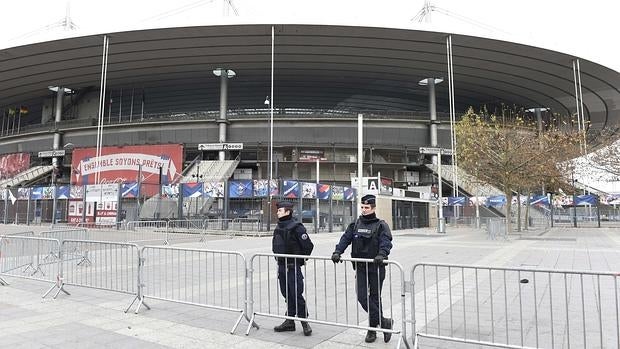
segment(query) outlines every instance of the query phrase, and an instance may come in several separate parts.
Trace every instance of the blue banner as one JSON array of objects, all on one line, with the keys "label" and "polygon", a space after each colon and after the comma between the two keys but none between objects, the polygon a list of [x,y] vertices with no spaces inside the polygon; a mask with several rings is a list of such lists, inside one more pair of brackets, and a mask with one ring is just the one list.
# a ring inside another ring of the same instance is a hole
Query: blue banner
[{"label": "blue banner", "polygon": [[58,186],[57,188],[56,195],[57,199],[68,199],[70,196],[70,186]]},{"label": "blue banner", "polygon": [[31,199],[34,200],[41,200],[43,197],[43,193],[44,187],[33,187],[31,193]]},{"label": "blue banner", "polygon": [[197,197],[201,197],[203,194],[203,183],[199,182],[197,183],[184,183],[182,186],[183,197],[186,198],[193,197],[193,198]]},{"label": "blue banner", "polygon": [[229,198],[248,198],[252,197],[253,191],[253,184],[252,180],[238,180],[234,181],[229,181]]},{"label": "blue banner", "polygon": [[576,197],[576,201],[575,205],[579,206],[590,205],[597,205],[597,196],[593,195],[580,195]]},{"label": "blue banner", "polygon": [[318,184],[317,187],[317,194],[318,198],[323,200],[327,200],[330,198],[331,190],[331,186],[326,184]]},{"label": "blue banner", "polygon": [[464,206],[469,203],[466,197],[448,197],[448,206]]},{"label": "blue banner", "polygon": [[131,182],[129,183],[125,183],[121,184],[121,194],[123,198],[135,198],[139,195],[138,184],[137,182]]},{"label": "blue banner", "polygon": [[530,205],[543,206],[548,206],[549,204],[549,200],[547,196],[545,195],[535,195],[530,198]]},{"label": "blue banner", "polygon": [[285,180],[282,185],[283,187],[283,196],[287,198],[298,198],[300,194],[300,186],[299,182],[295,181],[289,181]]},{"label": "blue banner", "polygon": [[256,197],[264,197],[268,196],[268,184],[269,180],[254,180],[253,187],[253,192],[254,190],[253,196]]},{"label": "blue banner", "polygon": [[497,195],[499,196],[491,196],[487,198],[485,206],[490,207],[495,207],[504,206],[506,203],[506,197],[502,195]]},{"label": "blue banner", "polygon": [[344,200],[347,201],[353,201],[355,197],[355,189],[350,187],[344,187]]}]

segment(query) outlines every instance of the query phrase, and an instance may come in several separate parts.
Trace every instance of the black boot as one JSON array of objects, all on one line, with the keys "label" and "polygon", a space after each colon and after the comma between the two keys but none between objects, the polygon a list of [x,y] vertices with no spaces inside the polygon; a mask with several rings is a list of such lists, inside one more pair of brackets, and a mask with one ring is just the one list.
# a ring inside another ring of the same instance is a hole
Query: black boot
[{"label": "black boot", "polygon": [[293,320],[286,319],[283,323],[279,325],[274,327],[274,331],[276,332],[295,331],[295,324]]},{"label": "black boot", "polygon": [[301,323],[303,330],[303,334],[306,336],[310,336],[312,334],[312,330],[308,322],[302,321]]},{"label": "black boot", "polygon": [[[392,329],[393,327],[394,321],[393,319],[385,318],[382,323],[381,326],[381,328],[386,329]],[[386,343],[390,341],[392,334],[393,333],[385,332],[383,334],[384,338],[384,342]]]},{"label": "black boot", "polygon": [[365,342],[370,343],[374,342],[376,339],[376,331],[371,331],[369,330],[365,338]]}]

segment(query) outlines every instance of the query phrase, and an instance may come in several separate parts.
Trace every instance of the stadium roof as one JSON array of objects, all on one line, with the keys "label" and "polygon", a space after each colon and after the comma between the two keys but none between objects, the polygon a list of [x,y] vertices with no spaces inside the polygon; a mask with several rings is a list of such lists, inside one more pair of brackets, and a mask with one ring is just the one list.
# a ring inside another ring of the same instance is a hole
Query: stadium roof
[{"label": "stadium roof", "polygon": [[[447,77],[446,33],[399,29],[367,27],[287,24],[275,26],[275,106],[290,108],[408,111],[429,109],[427,88],[417,83],[426,77]],[[163,104],[160,109],[179,109],[191,99],[204,99],[207,107],[217,111],[219,100],[219,81],[211,72],[218,67],[233,69],[237,75],[230,84],[229,108],[260,108],[270,90],[271,46],[271,25],[225,25],[132,31],[107,34],[110,39],[107,90],[152,89],[159,91],[157,96],[146,96]],[[521,44],[462,35],[452,35],[456,109],[463,112],[470,106],[477,108],[485,105],[491,108],[504,104],[527,108],[542,107],[563,115],[576,113],[575,85],[573,67],[574,56]],[[103,34],[40,43],[0,50],[0,108],[49,97],[48,86],[64,86],[76,90],[100,87]],[[580,58],[581,80],[585,114],[595,130],[620,124],[620,74],[614,70]],[[448,111],[447,82],[437,85],[438,111]]]}]

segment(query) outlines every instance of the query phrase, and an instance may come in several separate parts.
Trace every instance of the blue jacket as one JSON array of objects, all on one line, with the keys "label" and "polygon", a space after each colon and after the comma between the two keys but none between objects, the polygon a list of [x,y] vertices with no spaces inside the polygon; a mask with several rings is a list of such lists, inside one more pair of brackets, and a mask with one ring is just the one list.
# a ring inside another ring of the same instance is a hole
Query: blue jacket
[{"label": "blue jacket", "polygon": [[[310,255],[314,246],[304,226],[293,217],[289,218],[278,222],[273,234],[272,243],[272,251],[277,254]],[[296,265],[303,265],[305,259],[297,258]],[[279,257],[277,259],[279,264],[284,264],[285,258]],[[291,259],[286,261],[289,264],[293,264],[294,261]]]}]

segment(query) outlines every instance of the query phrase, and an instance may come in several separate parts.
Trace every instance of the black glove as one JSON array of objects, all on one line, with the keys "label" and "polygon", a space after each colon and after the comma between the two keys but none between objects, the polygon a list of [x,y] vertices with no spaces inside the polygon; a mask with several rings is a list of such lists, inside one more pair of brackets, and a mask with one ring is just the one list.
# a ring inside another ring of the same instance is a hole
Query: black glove
[{"label": "black glove", "polygon": [[377,264],[383,264],[385,259],[386,259],[386,257],[382,255],[378,254],[380,255],[377,255],[374,259],[374,263]]},{"label": "black glove", "polygon": [[341,262],[341,254],[337,252],[334,252],[331,257],[331,260],[334,262],[332,263],[337,263]]}]

